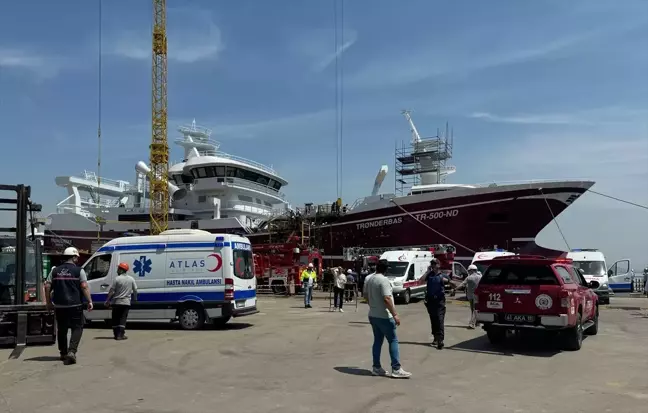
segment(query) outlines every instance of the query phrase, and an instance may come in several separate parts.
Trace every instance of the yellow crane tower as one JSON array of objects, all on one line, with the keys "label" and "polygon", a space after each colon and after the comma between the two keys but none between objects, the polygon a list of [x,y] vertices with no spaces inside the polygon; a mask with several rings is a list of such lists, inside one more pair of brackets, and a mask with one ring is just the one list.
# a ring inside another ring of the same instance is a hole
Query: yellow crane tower
[{"label": "yellow crane tower", "polygon": [[168,229],[169,192],[168,187],[168,172],[169,150],[167,138],[167,47],[166,24],[166,0],[153,0],[152,58],[152,139],[150,147],[150,167],[149,186],[150,208],[150,234],[155,235]]}]

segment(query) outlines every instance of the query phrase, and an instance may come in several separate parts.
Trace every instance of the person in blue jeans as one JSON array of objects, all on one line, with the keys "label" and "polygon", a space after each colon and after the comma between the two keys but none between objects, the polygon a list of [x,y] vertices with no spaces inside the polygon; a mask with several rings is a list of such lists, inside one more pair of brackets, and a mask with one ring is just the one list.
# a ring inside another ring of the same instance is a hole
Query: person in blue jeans
[{"label": "person in blue jeans", "polygon": [[[373,364],[372,369],[372,374],[376,376],[389,376],[395,378],[409,378],[411,374],[403,369],[400,363],[399,346],[396,331],[401,322],[399,317],[395,309],[391,285],[385,275],[389,263],[385,260],[380,260],[376,268],[376,273],[366,282],[363,290],[363,294],[369,305],[369,321],[372,327],[374,338],[372,349]],[[391,361],[392,372],[389,375],[381,366],[381,353],[383,342],[387,339]]]},{"label": "person in blue jeans", "polygon": [[304,304],[305,308],[312,308],[311,301],[313,293],[313,288],[316,281],[317,275],[314,269],[314,265],[311,263],[309,263],[307,268],[301,273],[300,279],[304,292]]}]

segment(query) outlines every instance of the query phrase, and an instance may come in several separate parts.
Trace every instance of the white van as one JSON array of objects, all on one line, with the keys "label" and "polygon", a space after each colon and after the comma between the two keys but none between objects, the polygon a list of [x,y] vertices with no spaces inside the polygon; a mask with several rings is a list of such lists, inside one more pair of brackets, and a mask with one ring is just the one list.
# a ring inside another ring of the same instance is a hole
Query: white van
[{"label": "white van", "polygon": [[433,255],[432,252],[419,250],[396,250],[384,252],[379,259],[388,261],[388,268],[385,275],[389,280],[392,286],[394,299],[409,304],[412,297],[424,298],[427,286],[424,276],[426,273]]},{"label": "white van", "polygon": [[84,265],[94,305],[94,311],[85,313],[87,320],[110,320],[111,312],[104,303],[115,278],[118,264],[125,261],[130,267],[129,274],[135,278],[138,288],[137,300],[132,302],[128,320],[178,320],[182,328],[190,330],[201,328],[206,321],[224,325],[230,318],[256,313],[256,280],[254,276],[252,249],[248,238],[229,234],[213,234],[206,231],[181,229],[164,231],[160,235],[125,237],[114,239],[102,246]]},{"label": "white van", "polygon": [[484,275],[487,265],[483,264],[497,257],[517,255],[515,253],[507,251],[503,249],[497,249],[489,251],[483,251],[475,253],[473,258],[471,264],[477,266],[478,272],[479,270]]},{"label": "white van", "polygon": [[565,256],[573,261],[573,266],[579,268],[588,282],[595,280],[601,285],[596,291],[599,297],[599,301],[603,304],[609,304],[610,290],[617,291],[632,291],[633,285],[634,272],[631,267],[631,263],[629,259],[624,259],[617,261],[608,269],[604,255],[602,252],[596,249],[573,249]]}]

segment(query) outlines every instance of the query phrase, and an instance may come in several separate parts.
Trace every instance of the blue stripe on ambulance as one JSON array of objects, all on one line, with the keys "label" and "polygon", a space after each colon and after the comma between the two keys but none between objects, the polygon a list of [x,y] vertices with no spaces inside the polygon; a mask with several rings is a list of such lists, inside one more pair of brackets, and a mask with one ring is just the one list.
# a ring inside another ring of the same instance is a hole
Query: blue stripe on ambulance
[{"label": "blue stripe on ambulance", "polygon": [[617,284],[609,284],[609,287],[613,290],[630,290],[632,286],[632,283],[619,283]]},{"label": "blue stripe on ambulance", "polygon": [[[217,301],[225,301],[225,295],[224,291],[197,291],[192,293],[182,292],[142,292],[138,293],[137,302],[144,303],[150,302],[161,303],[174,303],[186,301],[208,302]],[[239,300],[256,298],[256,290],[234,290],[234,300]],[[93,301],[101,302],[105,300],[107,293],[92,294]]]}]

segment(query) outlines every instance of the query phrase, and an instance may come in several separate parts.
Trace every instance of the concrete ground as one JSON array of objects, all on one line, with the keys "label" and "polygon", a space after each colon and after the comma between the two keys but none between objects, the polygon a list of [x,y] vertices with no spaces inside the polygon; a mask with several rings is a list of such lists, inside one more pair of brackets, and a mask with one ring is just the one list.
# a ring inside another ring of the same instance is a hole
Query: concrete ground
[{"label": "concrete ground", "polygon": [[[463,305],[449,304],[446,320],[446,349],[439,351],[428,346],[429,324],[423,305],[419,303],[398,307],[404,324],[398,329],[403,366],[414,374],[409,381],[370,376],[372,335],[366,319],[366,306],[360,304],[357,313],[351,306],[344,314],[328,312],[328,300],[315,300],[313,309],[305,310],[299,298],[267,298],[260,300],[260,314],[235,320],[224,330],[185,332],[170,324],[130,324],[129,341],[117,342],[111,339],[111,330],[98,325],[85,330],[77,365],[65,366],[58,360],[56,347],[28,347],[19,360],[7,360],[11,350],[0,350],[0,412],[16,413],[81,411],[96,413],[288,412],[366,413],[445,412],[494,413],[517,412],[641,412],[648,406],[648,370],[646,344],[648,340],[648,310],[602,309],[599,335],[587,339],[579,352],[561,352],[553,343],[542,340],[521,341],[513,338],[502,349],[490,346],[482,330],[466,330],[468,311]],[[382,360],[386,367],[389,363],[385,346]]]}]

